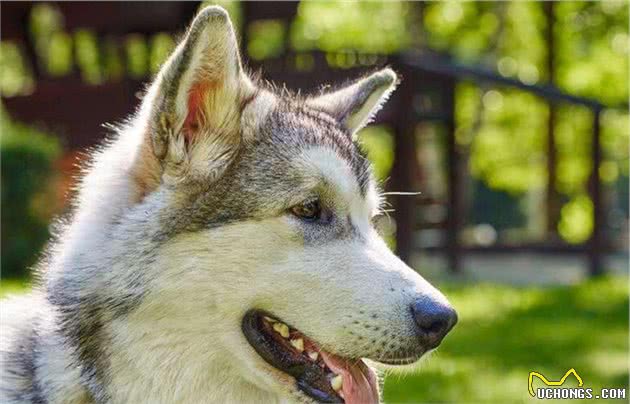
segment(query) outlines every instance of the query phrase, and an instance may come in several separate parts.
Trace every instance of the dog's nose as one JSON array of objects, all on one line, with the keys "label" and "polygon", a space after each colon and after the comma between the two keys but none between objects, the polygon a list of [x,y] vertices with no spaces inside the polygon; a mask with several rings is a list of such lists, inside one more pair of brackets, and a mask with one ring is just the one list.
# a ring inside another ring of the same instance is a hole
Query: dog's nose
[{"label": "dog's nose", "polygon": [[417,331],[423,342],[427,345],[427,349],[431,349],[437,347],[445,336],[453,327],[457,321],[457,313],[450,305],[425,297],[417,300],[413,303],[411,308],[415,322],[417,326]]}]

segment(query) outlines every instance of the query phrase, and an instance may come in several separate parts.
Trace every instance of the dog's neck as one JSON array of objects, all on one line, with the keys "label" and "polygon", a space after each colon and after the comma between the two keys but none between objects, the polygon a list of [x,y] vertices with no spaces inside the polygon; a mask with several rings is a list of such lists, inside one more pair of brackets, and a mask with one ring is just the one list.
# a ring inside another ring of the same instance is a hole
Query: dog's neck
[{"label": "dog's neck", "polygon": [[[258,387],[243,377],[243,371],[233,364],[240,360],[231,356],[219,341],[226,333],[212,330],[221,322],[208,315],[206,321],[196,324],[200,318],[190,319],[191,305],[199,303],[199,296],[209,296],[208,289],[184,292],[176,287],[164,292],[161,299],[145,299],[151,292],[148,285],[156,279],[142,279],[141,274],[146,273],[146,267],[161,259],[150,252],[157,250],[156,235],[161,226],[148,212],[160,206],[133,206],[131,185],[122,161],[130,159],[122,139],[103,152],[85,180],[80,194],[81,206],[58,246],[59,251],[46,274],[50,301],[54,301],[59,315],[57,326],[51,325],[50,329],[64,330],[53,338],[61,343],[47,348],[48,363],[44,364],[40,377],[43,382],[59,386],[58,397],[82,397],[72,402],[83,403],[97,402],[118,403],[147,402],[157,403],[234,402],[279,402],[278,396]],[[117,199],[106,205],[99,196],[103,193],[116,195]],[[117,225],[114,231],[111,223],[119,221],[122,214],[127,228]],[[82,301],[77,301],[75,285],[81,285]],[[140,238],[131,240],[127,234],[138,234]],[[211,302],[205,306],[211,312]],[[50,381],[54,377],[59,378],[58,382]],[[238,328],[231,326],[232,333]]]},{"label": "dog's neck", "polygon": [[[164,313],[166,317],[160,318],[159,311],[152,313],[144,312],[114,322],[112,329],[116,336],[112,341],[112,354],[110,364],[111,380],[108,389],[112,402],[143,402],[166,403],[180,402],[184,403],[207,402],[242,403],[279,402],[279,396],[258,387],[244,377],[245,370],[242,362],[226,349],[218,330],[212,331],[210,314],[207,326],[187,324],[186,318],[169,320],[169,313]],[[135,323],[139,316],[143,316],[140,322]]]},{"label": "dog's neck", "polygon": [[[192,345],[188,350],[176,342],[169,347],[168,336],[159,338],[144,337],[136,341],[126,340],[130,344],[124,347],[118,346],[122,339],[114,339],[110,348],[111,356],[108,360],[108,372],[106,384],[99,380],[82,377],[73,357],[64,349],[63,345],[45,347],[40,353],[41,362],[36,377],[39,382],[45,382],[49,397],[74,404],[109,403],[193,403],[210,402],[233,403],[279,403],[284,401],[277,395],[262,389],[244,379],[239,371],[231,363],[230,355],[226,352],[198,354]],[[141,328],[133,331],[142,333]],[[129,339],[130,333],[125,334]]]}]

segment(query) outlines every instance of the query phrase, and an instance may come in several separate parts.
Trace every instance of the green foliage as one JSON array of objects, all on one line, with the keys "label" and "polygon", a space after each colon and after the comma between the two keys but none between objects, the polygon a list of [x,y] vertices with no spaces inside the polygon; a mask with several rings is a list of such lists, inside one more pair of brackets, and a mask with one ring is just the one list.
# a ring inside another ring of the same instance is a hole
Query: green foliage
[{"label": "green foliage", "polygon": [[49,211],[51,204],[50,183],[53,161],[59,156],[60,148],[56,139],[29,127],[11,121],[4,111],[0,110],[0,131],[2,135],[0,142],[1,174],[2,178],[2,200],[1,223],[2,228],[1,249],[1,277],[7,278],[28,276],[27,268],[33,264],[42,247],[49,237],[48,224],[50,217]]},{"label": "green foliage", "polygon": [[628,151],[630,149],[630,116],[627,111],[613,110],[607,110],[602,113],[602,125],[601,140],[606,164],[610,164],[614,167],[607,168],[608,172],[601,173],[603,181],[610,182],[615,181],[618,175],[628,176],[629,172],[628,161]]},{"label": "green foliage", "polygon": [[17,295],[28,292],[30,288],[30,281],[23,279],[0,279],[0,299],[8,296]]},{"label": "green foliage", "polygon": [[[41,3],[33,6],[30,17],[29,26],[30,34],[35,46],[39,65],[49,76],[58,77],[69,75],[76,64],[84,82],[94,85],[100,84],[107,80],[118,80],[126,73],[132,77],[140,79],[146,78],[150,73],[155,74],[175,45],[171,33],[159,33],[149,38],[132,33],[126,39],[124,44],[117,43],[112,36],[105,36],[100,45],[96,33],[87,28],[78,29],[71,33],[64,31],[64,18],[57,6],[49,3]],[[3,41],[0,45],[1,60],[0,81],[0,89],[3,95],[11,96],[29,92],[33,86],[33,81],[28,68],[24,63],[18,47],[11,42]],[[225,2],[237,17],[240,13],[240,8],[232,2]],[[125,53],[124,59],[121,50]]]},{"label": "green foliage", "polygon": [[375,177],[380,181],[386,180],[388,176],[394,161],[393,144],[393,135],[388,128],[380,126],[371,126],[362,130],[359,135],[359,141],[373,165]]},{"label": "green foliage", "polygon": [[286,33],[286,27],[278,20],[265,20],[263,21],[255,21],[248,26],[250,40],[247,46],[248,52],[253,59],[258,60],[278,56],[284,51],[284,40]]},{"label": "green foliage", "polygon": [[548,57],[547,46],[544,36],[546,29],[544,16],[541,2],[511,2],[506,5],[505,28],[498,44],[498,53],[501,59],[510,58],[516,61],[517,67],[517,78],[527,84],[534,84],[540,82],[542,78],[549,78],[548,73],[544,65]]},{"label": "green foliage", "polygon": [[125,45],[126,51],[127,69],[130,76],[136,78],[141,78],[147,75],[149,64],[149,52],[144,36],[137,34],[130,34],[127,38]]},{"label": "green foliage", "polygon": [[[615,0],[554,2],[553,18],[554,49],[549,49],[545,7],[551,3],[517,1],[483,2],[442,1],[438,2],[353,2],[333,1],[300,1],[296,18],[288,27],[277,21],[258,21],[249,26],[247,49],[253,60],[279,56],[288,41],[292,48],[299,51],[318,49],[325,51],[329,66],[341,68],[378,63],[378,58],[370,53],[389,54],[420,45],[451,53],[458,60],[482,65],[528,84],[544,84],[553,78],[555,84],[569,93],[591,97],[611,105],[627,102],[630,43],[627,2]],[[515,198],[544,192],[547,180],[546,144],[548,105],[543,100],[520,91],[474,83],[459,83],[456,94],[456,139],[463,151],[470,152],[469,167],[473,177],[499,193],[506,192]],[[101,45],[92,31],[82,29],[69,33],[65,31],[63,15],[53,3],[37,3],[33,7],[28,24],[41,69],[53,76],[68,75],[76,64],[85,81],[95,84],[129,75],[140,80],[155,73],[175,44],[170,33],[162,33],[149,38],[131,33],[122,45],[105,36]],[[591,170],[592,114],[586,108],[561,104],[556,106],[557,180],[554,185],[567,205],[558,233],[568,241],[581,240],[589,227],[582,219],[588,212],[587,204],[583,203]],[[611,109],[601,113],[603,160],[598,176],[606,183],[616,187],[629,176],[630,117],[627,110]],[[3,40],[0,44],[0,92],[6,97],[33,91],[34,83],[17,44]],[[391,157],[391,149],[374,151],[389,146],[384,137],[377,136],[366,141],[381,143],[367,151],[377,160],[377,175],[384,176],[379,166]],[[241,31],[242,10],[239,1],[202,2],[201,7],[215,3],[227,8],[237,29]],[[314,64],[311,54],[299,53],[293,61],[297,70],[310,71]],[[554,73],[547,70],[551,50],[555,61]]]},{"label": "green foliage", "polygon": [[564,194],[574,194],[583,191],[590,172],[591,160],[590,156],[592,131],[592,115],[585,107],[569,106],[564,106],[558,109],[558,118],[555,133],[558,162],[557,169],[557,189]]},{"label": "green foliage", "polygon": [[[72,69],[72,50],[73,44],[72,37],[68,34],[64,32],[53,32],[51,35],[47,51],[49,55],[46,66],[49,74],[53,76],[62,76],[70,73]],[[79,48],[77,48],[77,57],[81,55]]]},{"label": "green foliage", "polygon": [[515,193],[523,193],[529,190],[543,187],[546,181],[544,146],[544,139],[547,108],[541,100],[530,94],[513,90],[488,90],[481,96],[483,106],[480,126],[471,145],[470,169],[474,177],[481,178],[492,188]]},{"label": "green foliage", "polygon": [[352,49],[365,52],[382,53],[391,53],[404,48],[411,41],[406,20],[409,9],[409,3],[397,1],[387,2],[351,2],[335,0],[336,1],[301,1],[298,10],[298,14],[291,27],[291,43],[296,50],[307,50],[318,48],[327,51],[340,51],[346,49]]},{"label": "green foliage", "polygon": [[519,289],[512,287],[492,285],[453,286],[445,288],[445,292],[458,311],[460,321],[444,342],[437,353],[419,366],[417,371],[398,374],[394,372],[388,375],[385,384],[385,402],[394,403],[453,402],[494,402],[509,403],[538,401],[528,396],[527,381],[529,372],[535,370],[551,378],[557,379],[573,366],[584,380],[584,385],[597,391],[602,387],[628,387],[628,300],[627,279],[623,277],[613,277],[584,283],[574,287],[533,288]]},{"label": "green foliage", "polygon": [[578,195],[572,199],[562,207],[560,221],[558,227],[559,234],[570,243],[579,243],[587,241],[593,229],[593,205],[591,200],[585,195]]},{"label": "green foliage", "polygon": [[21,53],[19,48],[15,43],[8,41],[0,42],[0,95],[9,97],[27,93],[33,90],[34,85],[33,80],[26,67]]},{"label": "green foliage", "polygon": [[557,79],[558,85],[572,93],[596,98],[608,103],[620,103],[628,100],[628,77],[629,61],[628,56],[630,49],[628,33],[628,3],[621,1],[604,1],[592,2],[571,1],[556,3],[557,30],[557,52],[558,70]]},{"label": "green foliage", "polygon": [[151,40],[150,47],[150,70],[152,74],[157,74],[160,67],[169,55],[173,49],[175,45],[173,38],[167,33],[160,33],[155,35]]},{"label": "green foliage", "polygon": [[99,49],[96,37],[92,31],[85,29],[81,29],[76,31],[74,35],[75,41],[75,48],[77,63],[81,72],[83,80],[87,83],[94,84],[98,84],[102,82],[103,76],[101,70],[100,58],[99,53]]},{"label": "green foliage", "polygon": [[46,71],[52,75],[61,75],[69,73],[72,66],[70,59],[72,43],[69,35],[63,32],[64,19],[62,13],[54,6],[48,3],[40,3],[33,6],[30,16],[29,26],[31,37],[36,49],[38,58],[38,62]]},{"label": "green foliage", "polygon": [[[472,175],[497,190],[518,194],[544,189],[547,180],[546,161],[547,106],[541,100],[518,91],[481,87],[471,84],[460,84],[456,94],[457,139],[460,144],[470,147],[470,168]],[[456,57],[467,62],[482,63],[497,69],[500,74],[532,84],[548,81],[551,73],[546,70],[549,52],[545,37],[547,28],[542,2],[463,2],[447,1],[427,3],[424,21],[426,41],[432,47],[454,53]],[[585,2],[564,1],[554,3],[555,65],[554,77],[558,86],[570,93],[592,97],[613,105],[628,101],[629,40],[628,33],[628,6],[622,1]],[[589,211],[584,194],[591,171],[592,113],[583,107],[559,105],[557,114],[555,132],[557,143],[557,191],[565,196],[566,201],[558,231],[566,241],[576,242],[587,239],[592,227],[586,219]],[[608,110],[602,114],[602,143],[605,159],[598,173],[605,182],[614,183],[620,175],[628,177],[628,111]]]},{"label": "green foliage", "polygon": [[103,45],[103,52],[102,56],[103,66],[103,70],[107,80],[114,81],[118,80],[123,77],[125,70],[118,46],[115,40],[110,37],[104,40]]}]

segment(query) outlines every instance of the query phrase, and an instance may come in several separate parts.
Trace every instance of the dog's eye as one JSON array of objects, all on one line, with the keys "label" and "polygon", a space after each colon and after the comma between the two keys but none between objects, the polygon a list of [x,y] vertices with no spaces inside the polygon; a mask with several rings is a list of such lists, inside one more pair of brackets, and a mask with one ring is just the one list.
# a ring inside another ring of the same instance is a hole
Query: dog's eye
[{"label": "dog's eye", "polygon": [[320,204],[318,200],[309,200],[311,201],[306,201],[295,206],[290,209],[291,213],[296,216],[304,220],[311,221],[315,221],[321,218],[321,208]]}]

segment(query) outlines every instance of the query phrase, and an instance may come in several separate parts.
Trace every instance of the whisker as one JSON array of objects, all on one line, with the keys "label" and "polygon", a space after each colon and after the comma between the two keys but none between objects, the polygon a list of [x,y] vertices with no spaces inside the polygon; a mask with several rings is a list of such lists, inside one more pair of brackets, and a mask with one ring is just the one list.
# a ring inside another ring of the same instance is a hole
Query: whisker
[{"label": "whisker", "polygon": [[423,193],[419,191],[417,192],[385,192],[381,194],[384,195],[392,195],[411,196],[415,196],[420,195]]},{"label": "whisker", "polygon": [[388,220],[388,222],[390,222],[391,224],[392,219],[390,215],[390,211],[392,212],[395,210],[391,209],[387,209],[382,211],[386,216]]}]

